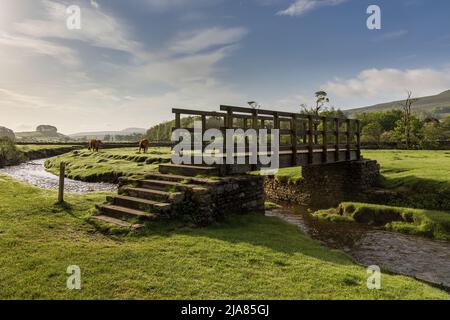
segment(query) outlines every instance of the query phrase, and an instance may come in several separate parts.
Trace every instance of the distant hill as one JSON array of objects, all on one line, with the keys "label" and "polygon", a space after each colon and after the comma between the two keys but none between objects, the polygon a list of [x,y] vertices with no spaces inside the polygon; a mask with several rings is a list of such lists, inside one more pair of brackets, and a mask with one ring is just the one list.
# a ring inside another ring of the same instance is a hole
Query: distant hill
[{"label": "distant hill", "polygon": [[128,128],[118,131],[102,131],[86,132],[82,132],[68,135],[70,136],[68,137],[75,138],[80,138],[87,137],[93,139],[104,139],[104,137],[108,135],[111,136],[121,136],[137,134],[145,134],[147,130],[143,128]]},{"label": "distant hill", "polygon": [[[413,105],[413,109],[415,113],[431,113],[440,118],[444,117],[450,114],[450,89],[437,95],[417,98],[420,99]],[[399,108],[399,104],[403,101],[394,101],[392,102],[384,103],[366,107],[354,109],[346,110],[344,111],[348,114],[353,115],[369,112],[374,112],[385,111],[390,110],[394,108]]]},{"label": "distant hill", "polygon": [[71,139],[67,136],[59,133],[56,127],[48,125],[41,125],[36,128],[36,131],[26,132],[16,132],[15,134],[17,141],[38,142],[65,142]]}]

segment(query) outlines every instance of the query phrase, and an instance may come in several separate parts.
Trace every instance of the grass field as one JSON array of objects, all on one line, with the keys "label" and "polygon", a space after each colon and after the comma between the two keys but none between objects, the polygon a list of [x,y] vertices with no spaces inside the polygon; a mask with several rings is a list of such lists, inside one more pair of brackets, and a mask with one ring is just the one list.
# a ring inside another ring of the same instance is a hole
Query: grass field
[{"label": "grass field", "polygon": [[46,169],[56,175],[59,171],[59,165],[63,160],[66,164],[66,174],[69,178],[79,180],[91,182],[95,181],[112,182],[116,182],[118,177],[123,176],[141,174],[150,171],[157,170],[159,164],[170,161],[170,148],[150,148],[148,154],[139,154],[137,148],[120,148],[118,149],[106,149],[96,153],[90,151],[85,149],[75,151],[50,159],[46,163]]},{"label": "grass field", "polygon": [[[104,201],[105,194],[94,194],[86,196],[70,195],[65,206],[54,205],[56,193],[16,182],[4,176],[0,176],[0,299],[86,299],[90,298],[117,299],[359,299],[450,299],[450,295],[410,278],[383,274],[381,290],[367,290],[365,268],[355,265],[345,254],[328,249],[300,233],[297,228],[277,219],[254,215],[229,217],[225,222],[201,229],[175,223],[159,223],[154,225],[142,235],[112,235],[99,232],[93,225],[86,222],[95,203]],[[82,291],[71,291],[66,289],[67,269],[68,265],[78,265],[81,269]]]},{"label": "grass field", "polygon": [[382,185],[386,188],[398,192],[399,196],[397,202],[395,200],[389,204],[418,208],[450,211],[450,151],[414,151],[392,150],[364,150],[362,155],[366,158],[376,160],[380,163],[383,177]]},{"label": "grass field", "polygon": [[72,147],[69,145],[18,145],[16,146],[19,151],[25,152],[43,150],[50,150],[63,148]]}]

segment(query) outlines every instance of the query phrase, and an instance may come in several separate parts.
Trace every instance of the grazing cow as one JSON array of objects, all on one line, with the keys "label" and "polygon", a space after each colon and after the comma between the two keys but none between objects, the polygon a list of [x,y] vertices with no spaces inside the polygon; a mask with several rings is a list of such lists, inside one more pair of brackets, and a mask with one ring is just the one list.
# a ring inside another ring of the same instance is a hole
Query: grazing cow
[{"label": "grazing cow", "polygon": [[139,152],[140,154],[142,149],[143,149],[145,154],[146,152],[147,154],[149,145],[149,140],[147,139],[141,139],[139,142]]},{"label": "grazing cow", "polygon": [[89,142],[89,146],[88,149],[94,151],[98,152],[100,147],[101,147],[102,143],[102,141],[100,140],[93,139]]}]

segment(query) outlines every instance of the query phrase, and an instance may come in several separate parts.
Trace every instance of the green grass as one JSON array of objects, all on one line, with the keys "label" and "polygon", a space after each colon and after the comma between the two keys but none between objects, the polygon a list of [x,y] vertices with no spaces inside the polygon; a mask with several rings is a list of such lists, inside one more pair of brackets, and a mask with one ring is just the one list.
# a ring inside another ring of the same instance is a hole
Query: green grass
[{"label": "green grass", "polygon": [[59,173],[59,166],[61,162],[66,162],[66,174],[68,178],[79,180],[93,182],[93,181],[116,182],[118,177],[123,176],[138,175],[147,172],[157,170],[159,164],[170,161],[170,148],[150,148],[148,154],[139,154],[137,148],[119,148],[117,149],[109,149],[101,150],[97,153],[85,149],[71,152],[48,160],[45,165],[47,170],[55,174]]},{"label": "green grass", "polygon": [[17,145],[17,149],[20,151],[24,152],[42,150],[48,150],[64,148],[71,147],[70,145]]},{"label": "green grass", "polygon": [[[104,194],[80,195],[68,195],[66,205],[60,206],[54,204],[56,193],[16,182],[4,176],[0,176],[0,298],[5,299],[281,299],[450,299],[449,294],[407,277],[382,274],[382,289],[373,291],[366,288],[366,269],[356,265],[343,253],[325,248],[299,232],[297,228],[276,218],[269,218],[258,215],[234,216],[227,218],[224,222],[203,229],[190,227],[179,223],[155,223],[144,234],[132,235],[115,235],[99,232],[95,226],[86,222],[94,205],[104,200]],[[81,269],[82,291],[66,290],[67,272],[68,265],[78,265]]]},{"label": "green grass", "polygon": [[278,170],[278,172],[275,177],[279,180],[282,181],[290,183],[295,183],[302,179],[302,171],[301,167],[291,167],[287,168],[282,168]]},{"label": "green grass", "polygon": [[439,240],[446,240],[450,241],[450,214],[445,212],[388,206],[363,203],[347,202],[341,204],[337,209],[322,210],[315,213],[319,218],[337,222],[349,222],[353,221],[375,225],[382,225],[388,230],[414,235],[427,237]]},{"label": "green grass", "polygon": [[430,209],[450,211],[450,151],[427,151],[379,150],[364,150],[362,155],[366,158],[376,160],[380,163],[383,177],[382,186],[397,192],[400,196],[389,204],[403,206],[409,206],[426,209]]}]

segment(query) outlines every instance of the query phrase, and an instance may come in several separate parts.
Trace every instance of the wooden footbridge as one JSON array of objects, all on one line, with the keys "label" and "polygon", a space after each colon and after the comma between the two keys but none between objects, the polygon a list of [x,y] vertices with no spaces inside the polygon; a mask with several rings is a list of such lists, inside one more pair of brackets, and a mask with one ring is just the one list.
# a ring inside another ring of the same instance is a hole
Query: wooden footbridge
[{"label": "wooden footbridge", "polygon": [[[189,150],[201,150],[189,154],[190,164],[160,164],[159,173],[151,172],[139,179],[123,178],[118,196],[108,198],[108,203],[98,206],[99,211],[98,220],[123,227],[139,228],[144,225],[130,223],[129,218],[141,221],[157,220],[161,217],[171,217],[186,211],[186,208],[196,208],[193,214],[202,221],[209,221],[223,215],[228,210],[241,213],[245,212],[264,211],[264,196],[263,177],[256,175],[234,175],[263,167],[261,160],[263,155],[278,153],[279,167],[307,166],[328,164],[360,160],[360,123],[356,120],[277,111],[228,106],[222,105],[219,112],[210,112],[181,109],[172,109],[175,116],[175,129],[183,129],[190,134],[191,140],[187,142],[180,138]],[[271,151],[269,142],[265,151],[257,151],[257,164],[250,164],[248,160],[253,156],[248,145],[255,136],[245,136],[245,145],[237,149],[235,144],[232,152],[225,150],[226,141],[222,141],[223,148],[213,157],[223,157],[223,164],[209,165],[203,163],[192,165],[194,158],[204,154],[205,148],[213,141],[202,141],[199,146],[194,138],[199,129],[202,136],[209,129],[218,129],[224,139],[227,129],[242,130],[237,136],[252,128],[258,135],[260,129],[266,129],[269,136],[273,130],[279,130],[279,150]],[[245,164],[228,164],[229,157],[242,159],[244,153]],[[191,124],[195,121],[202,122],[200,127],[182,125],[187,123]],[[209,179],[204,176],[228,176],[218,179]]]},{"label": "wooden footbridge", "polygon": [[[226,138],[226,129],[241,130],[255,129],[258,134],[260,129],[266,129],[269,136],[274,129],[279,129],[279,168],[288,167],[314,165],[360,160],[361,156],[360,147],[360,124],[358,120],[343,118],[312,115],[297,113],[222,105],[220,108],[221,112],[212,112],[182,109],[173,109],[172,111],[175,115],[175,129],[183,129],[191,133],[195,132],[193,127],[183,127],[185,117],[201,122],[202,133],[211,128],[220,130]],[[248,138],[246,138],[245,150],[236,148],[231,156],[237,158],[245,152],[246,165],[227,165],[226,173],[237,173],[256,169],[261,167],[259,159],[257,165],[251,166],[248,160],[251,156]],[[230,156],[225,150],[226,142],[224,140],[222,152],[214,157],[224,157],[223,164],[227,163],[226,158]],[[187,149],[195,150],[194,135],[191,135],[192,139]],[[203,141],[202,151],[208,145],[212,141]],[[194,164],[194,153],[189,163],[183,163],[187,165]],[[266,149],[270,151],[270,142]],[[258,157],[262,155],[259,151]],[[192,124],[193,120],[188,122]],[[175,165],[166,165],[170,167]]]}]

